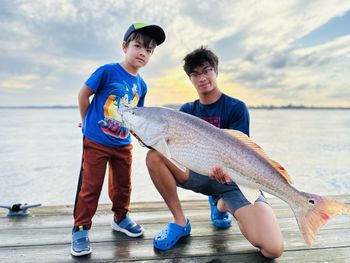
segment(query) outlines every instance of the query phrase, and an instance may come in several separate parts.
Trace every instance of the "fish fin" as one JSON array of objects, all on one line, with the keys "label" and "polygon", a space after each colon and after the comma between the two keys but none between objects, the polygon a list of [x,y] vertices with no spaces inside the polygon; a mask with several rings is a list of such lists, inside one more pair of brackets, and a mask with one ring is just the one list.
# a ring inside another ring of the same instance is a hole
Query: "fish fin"
[{"label": "fish fin", "polygon": [[165,139],[166,138],[162,137],[154,142],[151,146],[163,155],[168,159],[171,160],[171,154]]},{"label": "fish fin", "polygon": [[281,164],[269,158],[262,148],[257,144],[250,139],[247,135],[237,130],[224,129],[225,132],[242,142],[248,146],[253,149],[277,171],[284,180],[290,184],[293,184],[293,180]]},{"label": "fish fin", "polygon": [[304,205],[291,207],[296,217],[299,228],[301,232],[306,243],[310,246],[314,243],[315,236],[323,225],[332,217],[336,215],[342,214],[346,214],[350,215],[350,206],[343,204],[339,202],[334,199],[307,193],[301,193],[304,195],[306,194],[308,203]]},{"label": "fish fin", "polygon": [[260,194],[260,190],[256,188],[253,188],[237,184],[237,185],[246,199],[252,204],[254,204],[257,199],[259,198]]},{"label": "fish fin", "polygon": [[150,144],[153,148],[159,152],[179,169],[184,172],[186,171],[186,168],[182,165],[173,159],[172,158],[171,154],[165,139],[163,136],[162,138],[158,139],[160,138],[153,139],[151,143]]}]

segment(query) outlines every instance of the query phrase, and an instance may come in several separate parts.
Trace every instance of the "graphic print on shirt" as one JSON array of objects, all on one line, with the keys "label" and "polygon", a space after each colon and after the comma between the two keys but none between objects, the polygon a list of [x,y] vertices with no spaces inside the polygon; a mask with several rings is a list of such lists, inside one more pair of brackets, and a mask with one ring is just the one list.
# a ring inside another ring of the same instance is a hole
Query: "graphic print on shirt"
[{"label": "graphic print on shirt", "polygon": [[220,122],[221,124],[221,118],[220,116],[210,117],[204,116],[200,116],[201,119],[206,121],[211,124],[217,127],[217,128],[221,128]]},{"label": "graphic print on shirt", "polygon": [[122,120],[122,114],[125,109],[132,107],[136,107],[139,100],[140,96],[137,90],[137,86],[135,83],[131,89],[125,81],[123,84],[119,83],[114,83],[109,85],[113,88],[110,92],[110,94],[104,105],[104,119],[99,121],[98,123],[101,129],[104,133],[117,138],[122,139],[126,138],[129,134],[129,130],[125,126]]}]

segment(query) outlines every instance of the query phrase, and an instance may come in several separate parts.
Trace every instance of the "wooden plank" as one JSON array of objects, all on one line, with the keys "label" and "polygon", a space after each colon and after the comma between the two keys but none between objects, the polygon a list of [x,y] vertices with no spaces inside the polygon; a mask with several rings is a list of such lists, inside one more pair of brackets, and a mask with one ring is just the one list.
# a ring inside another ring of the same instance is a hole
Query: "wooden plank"
[{"label": "wooden plank", "polygon": [[[48,244],[52,244],[69,243],[71,234],[71,226],[67,227],[49,227],[21,228],[13,229],[15,228],[1,229],[0,232],[1,239],[0,242],[0,247],[18,246]],[[208,219],[201,221],[196,220],[192,221],[192,236],[209,236],[213,235],[218,236],[240,234],[240,232],[236,223],[234,223],[232,228],[225,230],[219,230],[212,226]],[[94,226],[90,232],[90,239],[97,242],[102,241],[111,241],[116,239],[116,236],[112,234],[109,222],[106,224],[98,224]],[[350,217],[342,216],[336,218],[327,224],[321,231],[330,231],[330,235],[335,230],[339,230],[350,235]],[[301,242],[302,238],[296,223],[291,219],[286,218],[279,222],[282,231],[285,232],[296,233],[294,234],[300,237]],[[165,226],[166,222],[164,224],[154,223],[147,223],[143,224],[146,230],[145,237],[151,239]],[[117,239],[129,239],[124,235],[120,235]]]},{"label": "wooden plank", "polygon": [[[51,216],[55,214],[58,215],[71,215],[73,211],[73,205],[61,205],[59,206],[45,206],[34,208],[30,210],[36,216],[42,216],[47,215]],[[132,212],[140,212],[145,211],[150,212],[168,210],[164,202],[136,202],[131,204]],[[207,200],[185,200],[180,202],[184,209],[193,210],[200,210],[208,208],[208,204]],[[280,207],[289,208],[289,207],[286,203],[279,199],[271,196],[268,200],[271,205],[276,209]],[[338,195],[334,196],[329,196],[330,198],[334,198],[341,202],[345,203],[350,205],[350,195]],[[96,214],[110,212],[111,206],[110,204],[99,204],[98,209]],[[5,217],[7,213],[7,209],[0,209],[0,218]]]},{"label": "wooden plank", "polygon": [[[70,233],[73,221],[71,215],[61,215],[59,216],[48,216],[17,218],[2,218],[0,221],[0,236],[9,238],[0,239],[0,246],[7,242],[12,241],[16,243],[18,238],[21,242],[25,241],[27,236],[31,237],[35,232],[37,236],[42,232],[52,232],[52,235],[56,236],[55,231]],[[133,216],[135,220],[143,225],[147,229],[147,233],[149,229],[157,229],[154,231],[159,231],[166,223],[172,220],[172,219],[169,213],[164,211],[159,211],[151,213],[145,212],[134,213]],[[192,222],[192,226],[203,225],[208,229],[212,228],[209,217],[208,211],[204,210],[191,210],[186,213]],[[342,228],[350,225],[350,217],[345,215],[332,218],[322,229],[331,229]],[[93,229],[97,228],[106,227],[109,231],[112,214],[103,214],[99,213],[94,218],[94,222]],[[294,217],[279,217],[278,220],[282,230],[299,231]],[[276,214],[280,216],[282,210],[276,210]],[[235,221],[233,229],[238,226]]]},{"label": "wooden plank", "polygon": [[[0,229],[17,228],[55,227],[71,227],[73,223],[73,218],[72,213],[61,213],[51,207],[44,215],[38,214],[33,212],[32,214],[26,217],[14,217],[10,218],[5,216],[0,217]],[[155,210],[133,211],[131,214],[134,219],[143,223],[165,223],[171,220],[171,213],[165,208],[162,210]],[[195,209],[185,207],[184,209],[186,216],[193,220],[195,219],[199,221],[207,221],[210,215],[210,212],[207,203]],[[100,210],[93,218],[94,225],[103,224],[109,224],[112,219],[112,211]],[[294,214],[287,206],[277,207],[274,205],[272,207],[279,221],[286,218],[292,218],[295,222]]]},{"label": "wooden plank", "polygon": [[[94,253],[86,259],[93,262],[122,262],[133,261],[156,262],[160,260],[166,262],[182,262],[186,261],[205,262],[230,262],[234,260],[238,262],[265,262],[255,248],[251,246],[239,232],[237,224],[227,230],[217,230],[211,224],[209,218],[209,209],[207,200],[183,201],[184,212],[191,219],[192,231],[191,235],[170,251],[164,252],[159,252],[153,249],[152,240],[155,234],[161,230],[167,222],[171,220],[171,216],[163,202],[151,203],[133,203],[133,218],[144,225],[146,232],[143,238],[132,239],[122,234],[113,232],[110,227],[111,216],[110,205],[100,205],[97,213],[94,218],[94,226],[90,233]],[[41,260],[47,262],[69,262],[78,260],[70,256],[70,233],[73,220],[71,206],[56,206],[54,207],[43,207],[32,211],[32,215],[24,218],[9,218],[4,215],[0,216],[0,254],[1,262],[36,262]],[[274,197],[270,202],[276,214],[285,238],[286,253],[275,262],[348,262],[350,251],[350,216],[336,216],[322,228],[313,247],[309,248],[305,246],[292,212],[288,206]],[[349,203],[350,195],[336,196],[337,200]]]},{"label": "wooden plank", "polygon": [[349,263],[350,253],[350,248],[331,248],[329,249],[311,250],[306,250],[286,251],[283,256],[275,260],[271,260],[263,258],[259,253],[251,252],[235,254],[225,255],[199,256],[187,258],[164,259],[145,260],[141,262],[148,263],[152,263],[156,262],[169,263],[175,262],[180,263],[196,262],[197,263],[230,263],[234,262],[261,263],[269,263],[273,262],[280,263],[312,263],[319,262],[326,263],[330,262],[335,263]]},{"label": "wooden plank", "polygon": [[[217,257],[232,255],[253,254],[257,254],[257,250],[250,245],[241,235],[232,235],[228,236],[202,236],[204,237],[191,236],[183,240],[175,247],[171,251],[162,252],[154,250],[151,239],[132,239],[120,241],[102,242],[92,242],[93,254],[89,258],[94,261],[114,261],[125,262],[131,260],[135,261],[139,260],[168,259],[206,257],[214,256]],[[69,252],[69,244],[59,244],[57,245],[44,245],[6,248],[0,248],[0,256],[4,262],[33,262],[37,262],[38,259],[45,259],[45,262],[69,262],[72,258]],[[288,238],[285,255],[290,254],[287,252],[302,251],[310,253],[318,253],[328,249],[343,248],[343,252],[350,251],[350,240],[349,235],[342,236],[340,232],[335,232],[331,241],[328,236],[321,235],[320,239],[327,239],[327,247],[318,246],[317,244],[311,249],[300,243],[298,239],[293,234]],[[297,258],[289,262],[300,262]],[[335,259],[338,256],[334,255]]]}]

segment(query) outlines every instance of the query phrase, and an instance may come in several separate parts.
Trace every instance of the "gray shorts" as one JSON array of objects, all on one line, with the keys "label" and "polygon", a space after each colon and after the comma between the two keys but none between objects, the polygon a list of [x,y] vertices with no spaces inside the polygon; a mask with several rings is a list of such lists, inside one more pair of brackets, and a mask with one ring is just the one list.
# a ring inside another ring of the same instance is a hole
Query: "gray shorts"
[{"label": "gray shorts", "polygon": [[[234,214],[237,209],[250,204],[250,203],[244,196],[238,187],[236,183],[232,182],[228,184],[223,184],[211,179],[207,176],[202,175],[194,172],[190,170],[189,178],[184,184],[176,183],[179,187],[209,196],[209,195],[216,196],[223,199],[225,203]],[[267,201],[262,192],[256,202],[263,202],[267,203]]]}]

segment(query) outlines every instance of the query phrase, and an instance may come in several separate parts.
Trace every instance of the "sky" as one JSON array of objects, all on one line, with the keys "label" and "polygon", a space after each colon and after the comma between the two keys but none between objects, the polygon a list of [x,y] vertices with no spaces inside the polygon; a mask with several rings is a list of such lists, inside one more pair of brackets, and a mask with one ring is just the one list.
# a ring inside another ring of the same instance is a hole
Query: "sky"
[{"label": "sky", "polygon": [[265,0],[220,0],[191,0],[146,0],[130,1],[118,0],[0,0],[0,106],[24,106],[77,105],[77,95],[82,85],[96,68],[104,64],[122,61],[124,57],[121,48],[123,35],[132,22],[141,22],[160,25],[166,32],[167,37],[165,43],[157,47],[148,65],[139,72],[147,83],[149,88],[145,104],[149,106],[156,106],[170,104],[179,104],[197,99],[196,92],[182,68],[184,55],[201,46],[207,46],[219,56],[219,72],[218,81],[220,89],[225,93],[244,101],[250,106],[271,105],[294,105],[336,107],[350,107],[350,0],[287,0],[283,1]]}]

